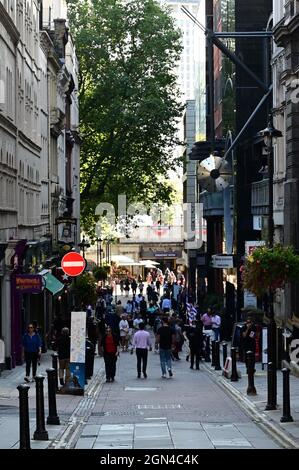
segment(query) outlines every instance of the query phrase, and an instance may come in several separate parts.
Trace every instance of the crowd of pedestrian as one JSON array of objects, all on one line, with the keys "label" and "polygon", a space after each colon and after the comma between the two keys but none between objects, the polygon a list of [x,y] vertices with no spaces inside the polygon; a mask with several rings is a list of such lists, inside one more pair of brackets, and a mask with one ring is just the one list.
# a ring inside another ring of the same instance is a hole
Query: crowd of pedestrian
[{"label": "crowd of pedestrian", "polygon": [[[97,291],[98,297],[95,305],[86,305],[86,317],[87,335],[93,347],[95,353],[104,358],[107,382],[113,382],[115,377],[117,359],[120,353],[135,352],[137,360],[137,377],[141,379],[141,373],[147,378],[148,351],[153,351],[160,356],[162,378],[173,377],[172,362],[181,360],[183,346],[186,351],[186,360],[191,362],[189,368],[199,370],[200,359],[204,356],[205,343],[204,339],[207,334],[216,340],[220,340],[221,317],[216,308],[208,309],[202,313],[194,303],[192,293],[186,286],[184,276],[180,273],[175,274],[167,269],[164,274],[158,269],[149,273],[145,281],[141,278],[126,278],[118,283],[123,296],[115,304],[112,289],[101,288]],[[48,340],[52,348],[57,350],[59,361],[59,379],[62,386],[68,383],[70,379],[70,328],[63,322],[61,317],[57,316],[54,320]],[[36,328],[30,324],[23,339],[24,355],[26,362],[26,381],[30,381],[30,366],[34,378],[36,374],[37,365],[41,352],[41,339]]]},{"label": "crowd of pedestrian", "polygon": [[[93,330],[94,334],[90,338],[98,347],[98,354],[104,357],[106,369],[106,381],[111,382],[115,372],[111,373],[111,353],[115,364],[120,353],[135,352],[137,360],[137,378],[147,377],[148,352],[153,350],[160,358],[162,378],[173,377],[172,362],[181,360],[182,348],[186,349],[186,360],[190,362],[190,368],[198,370],[200,359],[204,357],[205,335],[209,334],[215,341],[220,339],[221,318],[216,308],[200,312],[198,306],[194,305],[192,293],[186,288],[184,276],[180,273],[175,274],[168,269],[163,275],[161,270],[158,269],[149,273],[145,281],[140,277],[135,279],[128,277],[119,281],[120,290],[122,294],[121,299],[114,304],[112,302],[112,295],[103,294],[99,295],[95,308],[95,314],[90,320],[96,326]],[[113,351],[107,352],[107,331],[113,335],[115,345]]]}]

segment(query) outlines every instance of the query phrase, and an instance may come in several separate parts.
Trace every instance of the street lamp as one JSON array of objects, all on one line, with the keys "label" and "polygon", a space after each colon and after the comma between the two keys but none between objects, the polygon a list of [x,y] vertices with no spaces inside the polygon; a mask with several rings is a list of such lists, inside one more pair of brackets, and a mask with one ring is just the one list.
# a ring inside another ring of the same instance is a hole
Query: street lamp
[{"label": "street lamp", "polygon": [[110,264],[110,245],[111,241],[110,238],[107,238],[106,241],[106,263],[109,264]]},{"label": "street lamp", "polygon": [[96,239],[97,243],[97,265],[99,265],[99,257],[100,259],[100,267],[102,267],[102,254],[103,252],[102,245],[101,245],[103,240],[100,238],[98,238]]},{"label": "street lamp", "polygon": [[83,234],[83,238],[81,243],[78,243],[78,245],[83,252],[83,258],[85,258],[85,249],[90,247],[90,244],[86,242],[85,237]]},{"label": "street lamp", "polygon": [[[277,331],[274,313],[274,295],[272,290],[269,290],[269,303],[268,310],[270,322],[268,326],[267,344],[268,358],[268,364],[270,364],[267,369],[268,398],[265,410],[275,410],[277,407],[277,371],[276,367],[277,359],[277,339],[276,337]],[[274,127],[272,114],[270,113],[268,125],[266,128],[259,132],[259,136],[263,137],[268,153],[268,180],[269,198],[268,221],[268,246],[272,249],[274,240],[274,230],[273,207],[273,186],[274,164],[273,145],[277,138],[279,138],[283,136],[282,132]]]}]

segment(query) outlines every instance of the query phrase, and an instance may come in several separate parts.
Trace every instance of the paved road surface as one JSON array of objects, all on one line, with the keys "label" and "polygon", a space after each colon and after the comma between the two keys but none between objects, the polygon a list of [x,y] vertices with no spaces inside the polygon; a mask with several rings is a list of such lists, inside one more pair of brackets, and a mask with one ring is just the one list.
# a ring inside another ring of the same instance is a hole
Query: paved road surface
[{"label": "paved road surface", "polygon": [[148,378],[137,379],[135,355],[123,352],[118,361],[116,379],[114,383],[105,383],[76,444],[76,448],[111,449],[130,449],[134,448],[149,449],[187,448],[202,449],[224,448],[228,449],[247,448],[251,449],[260,448],[274,449],[280,446],[264,433],[212,379],[203,369],[199,371],[189,369],[189,364],[185,359],[185,355],[181,354],[182,360],[174,362],[174,378],[162,379],[158,355],[153,352],[149,352]]}]

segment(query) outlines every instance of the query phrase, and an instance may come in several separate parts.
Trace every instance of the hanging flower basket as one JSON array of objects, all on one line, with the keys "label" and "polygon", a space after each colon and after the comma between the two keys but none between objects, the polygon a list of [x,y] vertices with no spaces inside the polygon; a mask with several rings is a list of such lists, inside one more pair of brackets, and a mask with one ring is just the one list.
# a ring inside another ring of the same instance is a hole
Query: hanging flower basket
[{"label": "hanging flower basket", "polygon": [[270,291],[274,292],[278,288],[284,287],[285,283],[292,281],[299,280],[299,256],[295,254],[292,247],[284,247],[280,245],[277,245],[272,248],[262,247],[256,248],[251,255],[246,258],[245,263],[240,269],[242,273],[243,287],[259,297]]},{"label": "hanging flower basket", "polygon": [[94,278],[98,281],[105,281],[107,278],[110,271],[110,266],[103,266],[101,267],[97,266],[93,268],[93,274]]}]

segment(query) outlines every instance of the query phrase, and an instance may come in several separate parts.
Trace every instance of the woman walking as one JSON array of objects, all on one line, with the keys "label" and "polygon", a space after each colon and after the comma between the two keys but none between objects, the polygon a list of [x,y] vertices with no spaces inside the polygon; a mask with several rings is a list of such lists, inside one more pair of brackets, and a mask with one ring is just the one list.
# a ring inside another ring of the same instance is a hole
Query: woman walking
[{"label": "woman walking", "polygon": [[23,347],[24,357],[26,364],[26,374],[25,379],[24,377],[25,382],[30,382],[30,375],[31,363],[32,365],[32,377],[31,381],[33,382],[35,378],[37,369],[37,362],[41,355],[42,347],[42,343],[39,334],[35,332],[33,324],[29,324],[26,333],[24,334],[22,343]]},{"label": "woman walking", "polygon": [[117,335],[113,333],[111,327],[107,326],[105,334],[102,338],[102,345],[105,364],[106,382],[114,382],[115,375],[116,371],[116,364],[119,353],[118,346],[119,348],[119,339]]}]

